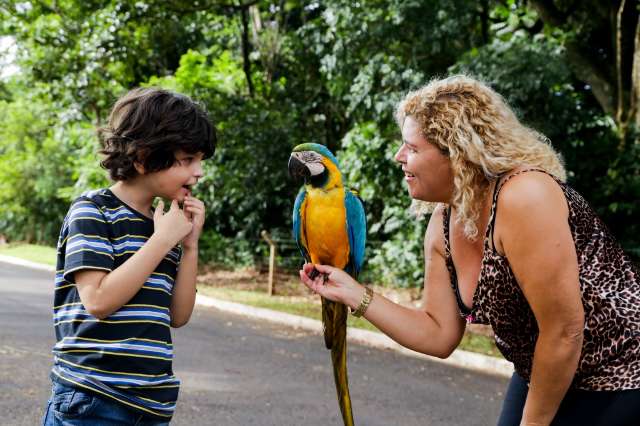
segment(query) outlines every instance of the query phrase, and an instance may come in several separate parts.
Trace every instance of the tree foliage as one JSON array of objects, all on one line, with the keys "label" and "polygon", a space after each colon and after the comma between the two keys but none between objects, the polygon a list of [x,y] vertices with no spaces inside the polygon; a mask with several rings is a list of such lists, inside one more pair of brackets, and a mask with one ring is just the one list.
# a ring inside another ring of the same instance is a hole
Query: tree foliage
[{"label": "tree foliage", "polygon": [[[640,246],[640,146],[638,139],[640,84],[640,41],[637,3],[627,0],[577,2],[561,0],[434,0],[429,2],[398,0],[343,1],[258,0],[222,1],[44,0],[23,2],[0,0],[0,34],[9,35],[16,41],[20,72],[0,83],[0,232],[11,238],[53,243],[69,201],[83,190],[109,184],[97,164],[94,128],[105,121],[112,102],[129,89],[141,85],[164,86],[190,95],[204,104],[218,128],[220,144],[215,158],[208,163],[197,193],[208,205],[208,217],[202,241],[204,259],[232,266],[251,264],[262,255],[259,233],[264,228],[280,239],[289,239],[292,203],[298,188],[287,177],[286,163],[292,147],[303,142],[321,142],[339,154],[349,185],[359,191],[366,204],[369,227],[367,279],[411,287],[421,284],[422,238],[426,224],[408,215],[409,199],[393,155],[398,146],[399,132],[393,117],[396,102],[407,92],[438,76],[465,71],[490,83],[509,100],[525,123],[545,133],[565,158],[571,182],[590,201],[630,251]],[[283,246],[282,255],[298,256],[291,244]]]}]

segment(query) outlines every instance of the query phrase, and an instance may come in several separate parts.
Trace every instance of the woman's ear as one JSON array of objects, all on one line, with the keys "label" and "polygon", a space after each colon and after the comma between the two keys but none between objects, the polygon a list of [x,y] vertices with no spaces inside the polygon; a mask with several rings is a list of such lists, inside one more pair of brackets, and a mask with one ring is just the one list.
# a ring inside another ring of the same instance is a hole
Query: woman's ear
[{"label": "woman's ear", "polygon": [[134,161],[134,167],[136,171],[139,175],[144,175],[145,173],[145,169],[143,165],[139,162],[138,161]]}]

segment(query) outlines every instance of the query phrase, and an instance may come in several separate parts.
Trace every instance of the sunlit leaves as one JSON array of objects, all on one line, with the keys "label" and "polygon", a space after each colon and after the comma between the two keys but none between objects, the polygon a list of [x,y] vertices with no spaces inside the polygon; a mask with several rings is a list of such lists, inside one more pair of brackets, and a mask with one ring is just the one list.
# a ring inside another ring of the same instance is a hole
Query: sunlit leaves
[{"label": "sunlit leaves", "polygon": [[[422,264],[421,241],[425,224],[409,216],[407,209],[410,202],[394,156],[399,132],[392,115],[398,100],[430,79],[455,72],[469,72],[491,83],[511,104],[525,123],[545,133],[565,157],[571,181],[624,237],[626,246],[638,245],[639,149],[631,131],[621,151],[614,117],[605,113],[594,96],[592,87],[580,80],[566,58],[568,43],[577,41],[593,47],[593,53],[604,67],[615,62],[604,46],[611,41],[602,1],[575,2],[575,11],[561,27],[543,25],[530,2],[453,0],[259,1],[248,10],[248,63],[242,53],[243,28],[237,3],[213,1],[60,0],[35,2],[4,2],[0,8],[0,33],[15,37],[21,74],[0,86],[0,229],[14,238],[30,237],[52,242],[69,199],[84,189],[107,185],[104,173],[97,165],[95,126],[103,124],[114,100],[133,86],[155,85],[186,93],[205,105],[217,127],[220,142],[214,159],[205,162],[205,175],[195,194],[206,200],[208,215],[202,246],[207,259],[227,264],[248,264],[262,248],[258,235],[263,228],[280,239],[289,236],[292,203],[299,187],[287,177],[286,163],[291,148],[301,142],[321,142],[339,154],[349,186],[358,189],[366,204],[369,224],[368,261],[364,277],[382,283],[417,286],[421,284]],[[296,249],[284,243],[279,256],[298,256]],[[249,94],[247,80],[253,83],[253,97]]]}]

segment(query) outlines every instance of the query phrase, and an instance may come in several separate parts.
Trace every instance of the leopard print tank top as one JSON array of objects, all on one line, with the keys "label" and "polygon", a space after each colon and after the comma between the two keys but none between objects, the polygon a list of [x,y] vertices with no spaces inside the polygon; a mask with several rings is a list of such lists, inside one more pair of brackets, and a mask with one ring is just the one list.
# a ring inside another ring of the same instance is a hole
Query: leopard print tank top
[{"label": "leopard print tank top", "polygon": [[[579,279],[585,316],[583,347],[577,371],[572,384],[572,388],[603,391],[640,389],[640,272],[616,241],[605,225],[581,195],[551,175],[561,187],[567,200],[569,211],[569,224],[577,254],[579,266]],[[493,329],[497,346],[505,358],[513,363],[516,371],[529,382],[538,329],[534,315],[517,282],[506,257],[499,254],[488,240],[493,237],[498,193],[509,179],[524,172],[535,171],[547,173],[538,169],[525,169],[508,176],[494,191],[490,217],[484,240],[484,251],[478,285],[473,297],[472,307],[465,306],[459,292],[456,273],[451,255],[449,236],[450,208],[445,208],[444,217],[445,257],[460,314],[468,323],[489,324]]]}]

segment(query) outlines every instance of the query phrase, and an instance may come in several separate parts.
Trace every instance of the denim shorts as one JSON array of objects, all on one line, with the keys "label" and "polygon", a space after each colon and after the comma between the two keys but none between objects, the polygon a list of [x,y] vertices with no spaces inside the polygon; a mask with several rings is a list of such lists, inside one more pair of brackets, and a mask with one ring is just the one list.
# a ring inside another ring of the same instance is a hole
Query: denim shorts
[{"label": "denim shorts", "polygon": [[114,426],[118,425],[145,426],[168,426],[170,422],[136,412],[117,402],[77,388],[54,382],[51,395],[42,422],[42,426]]}]

